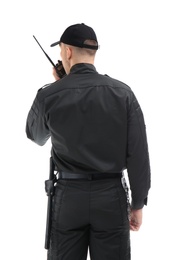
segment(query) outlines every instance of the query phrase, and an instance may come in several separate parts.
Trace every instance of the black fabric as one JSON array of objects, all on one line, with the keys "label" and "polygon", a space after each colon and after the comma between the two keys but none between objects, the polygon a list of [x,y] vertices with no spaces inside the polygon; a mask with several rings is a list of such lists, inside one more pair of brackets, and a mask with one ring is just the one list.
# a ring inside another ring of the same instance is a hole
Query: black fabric
[{"label": "black fabric", "polygon": [[94,180],[90,181],[84,180],[61,180],[59,179],[55,190],[55,194],[53,203],[52,228],[50,248],[48,252],[48,260],[86,260],[89,247],[90,259],[93,260],[130,260],[130,236],[126,194],[122,186],[120,178],[114,178],[112,179]]},{"label": "black fabric", "polygon": [[26,131],[28,138],[40,145],[44,145],[51,136],[52,148],[52,156],[55,164],[58,171],[70,172],[86,174],[97,173],[111,173],[122,172],[127,169],[130,185],[132,197],[132,204],[134,209],[142,208],[147,201],[148,191],[150,187],[150,168],[146,130],[143,114],[140,106],[131,88],[124,83],[110,77],[98,73],[92,64],[75,64],[71,69],[70,74],[60,80],[41,88],[38,92],[28,115],[26,127]]}]

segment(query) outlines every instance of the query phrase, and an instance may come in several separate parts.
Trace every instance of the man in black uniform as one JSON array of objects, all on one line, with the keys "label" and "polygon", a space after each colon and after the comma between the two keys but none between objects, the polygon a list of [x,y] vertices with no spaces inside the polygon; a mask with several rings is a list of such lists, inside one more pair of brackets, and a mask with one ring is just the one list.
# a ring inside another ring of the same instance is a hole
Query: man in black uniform
[{"label": "man in black uniform", "polygon": [[[55,82],[39,90],[27,117],[26,132],[28,137],[39,145],[44,145],[51,136],[52,147],[51,155],[59,173],[53,202],[51,240],[48,256],[48,260],[86,260],[88,248],[92,260],[130,260],[130,230],[138,231],[142,223],[142,209],[147,203],[147,198],[150,187],[150,168],[147,139],[143,114],[139,104],[131,88],[123,83],[106,75],[99,74],[94,66],[94,60],[98,45],[96,34],[92,28],[84,24],[75,24],[66,29],[58,42],[51,45],[59,45],[60,47],[62,61],[66,74],[61,80],[54,70]],[[122,182],[122,177],[124,169],[127,169],[131,193],[130,217],[128,213],[128,203],[127,194]]]}]

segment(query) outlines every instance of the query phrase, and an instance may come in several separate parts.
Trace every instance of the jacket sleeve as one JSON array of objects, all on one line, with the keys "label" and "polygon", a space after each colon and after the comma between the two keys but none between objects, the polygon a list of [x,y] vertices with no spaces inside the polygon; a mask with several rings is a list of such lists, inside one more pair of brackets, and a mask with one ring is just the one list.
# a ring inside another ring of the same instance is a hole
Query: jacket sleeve
[{"label": "jacket sleeve", "polygon": [[150,188],[150,165],[148,147],[147,139],[146,130],[143,113],[139,104],[134,94],[132,92],[132,97],[129,110],[128,117],[128,135],[127,158],[127,170],[129,179],[132,201],[130,206],[134,209],[141,209],[145,205],[147,205],[147,200],[148,192]]},{"label": "jacket sleeve", "polygon": [[44,105],[42,100],[41,102],[38,98],[38,92],[36,97],[32,105],[27,117],[26,126],[26,134],[28,138],[36,143],[41,146],[45,144],[49,138],[50,136],[50,132],[47,125],[45,121],[44,109]]}]

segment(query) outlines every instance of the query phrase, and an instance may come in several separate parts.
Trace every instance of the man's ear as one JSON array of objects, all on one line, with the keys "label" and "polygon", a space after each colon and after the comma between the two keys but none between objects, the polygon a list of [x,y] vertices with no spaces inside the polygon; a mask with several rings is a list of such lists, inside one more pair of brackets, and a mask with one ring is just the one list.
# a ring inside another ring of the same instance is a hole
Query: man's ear
[{"label": "man's ear", "polygon": [[66,49],[67,59],[70,60],[72,55],[72,49],[71,48],[67,46]]}]

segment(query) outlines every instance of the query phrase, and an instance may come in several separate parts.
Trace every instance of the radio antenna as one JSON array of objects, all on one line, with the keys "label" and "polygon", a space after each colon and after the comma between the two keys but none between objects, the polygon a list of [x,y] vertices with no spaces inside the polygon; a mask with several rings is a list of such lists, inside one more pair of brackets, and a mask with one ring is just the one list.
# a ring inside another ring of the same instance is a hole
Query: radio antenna
[{"label": "radio antenna", "polygon": [[47,58],[56,70],[57,70],[57,67],[56,66],[51,59],[44,50],[34,35],[33,36],[37,43],[40,47],[44,53]]}]

